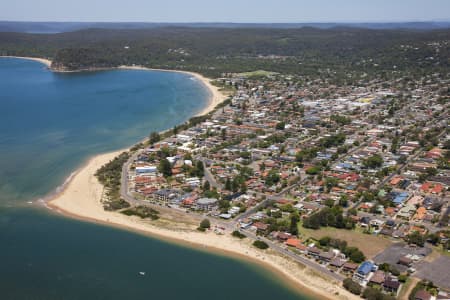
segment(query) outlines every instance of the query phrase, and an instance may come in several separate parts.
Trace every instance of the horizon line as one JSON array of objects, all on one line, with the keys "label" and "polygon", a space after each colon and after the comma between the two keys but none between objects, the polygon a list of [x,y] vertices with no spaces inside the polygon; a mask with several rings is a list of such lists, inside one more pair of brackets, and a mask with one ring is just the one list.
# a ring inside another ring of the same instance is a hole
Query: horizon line
[{"label": "horizon line", "polygon": [[450,23],[450,19],[432,19],[428,20],[382,20],[378,21],[372,20],[366,21],[362,20],[344,21],[288,21],[285,22],[281,21],[264,22],[254,21],[51,21],[53,20],[45,21],[35,21],[13,20],[0,20],[0,22],[7,22],[30,23],[136,23],[159,24],[358,24],[365,23],[370,24],[401,23],[434,23],[439,22],[446,23]]}]

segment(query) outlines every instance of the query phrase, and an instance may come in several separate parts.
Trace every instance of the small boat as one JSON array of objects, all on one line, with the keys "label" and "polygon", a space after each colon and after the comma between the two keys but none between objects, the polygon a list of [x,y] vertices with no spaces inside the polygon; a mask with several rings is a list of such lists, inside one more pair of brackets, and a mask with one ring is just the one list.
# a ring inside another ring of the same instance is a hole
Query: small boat
[{"label": "small boat", "polygon": [[141,271],[138,273],[143,276],[145,276],[145,272]]}]

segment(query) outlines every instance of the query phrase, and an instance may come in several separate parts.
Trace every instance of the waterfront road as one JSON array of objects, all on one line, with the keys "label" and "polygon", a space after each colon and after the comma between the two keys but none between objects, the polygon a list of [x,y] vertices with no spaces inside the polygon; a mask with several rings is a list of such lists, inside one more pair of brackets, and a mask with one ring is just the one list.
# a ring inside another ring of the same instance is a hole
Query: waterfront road
[{"label": "waterfront road", "polygon": [[295,261],[323,274],[332,279],[341,282],[345,279],[345,277],[337,273],[331,271],[327,269],[325,265],[319,264],[305,257],[296,254],[292,252],[280,245],[264,237],[257,236],[252,232],[248,230],[239,230],[242,232],[248,237],[255,240],[259,240],[263,241],[268,244],[270,248],[294,260]]},{"label": "waterfront road", "polygon": [[[323,265],[319,264],[312,260],[292,252],[282,245],[276,243],[264,237],[257,236],[252,232],[248,230],[243,230],[239,230],[244,233],[249,238],[256,240],[261,240],[267,243],[271,249],[279,253],[284,256],[289,258],[326,276],[333,280],[340,282],[345,278],[341,275],[330,271]],[[133,206],[142,205],[148,206],[168,213],[174,213],[174,209],[167,207],[153,204],[148,201],[137,199],[129,194],[128,187],[128,172],[130,164],[137,158],[138,153],[134,153],[130,158],[123,166],[121,180],[121,188],[120,190],[122,198],[127,201]],[[234,230],[239,228],[238,222],[242,217],[233,221],[223,221],[215,218],[212,222],[215,225],[223,227],[229,234]],[[288,190],[301,183],[303,179],[298,184],[291,186],[277,194],[270,197],[263,202],[279,198],[284,193]],[[189,216],[199,221],[205,217],[205,215],[195,214],[189,214]],[[250,213],[256,211],[259,207],[259,205],[248,211]],[[179,213],[187,213],[181,210],[180,209]]]}]

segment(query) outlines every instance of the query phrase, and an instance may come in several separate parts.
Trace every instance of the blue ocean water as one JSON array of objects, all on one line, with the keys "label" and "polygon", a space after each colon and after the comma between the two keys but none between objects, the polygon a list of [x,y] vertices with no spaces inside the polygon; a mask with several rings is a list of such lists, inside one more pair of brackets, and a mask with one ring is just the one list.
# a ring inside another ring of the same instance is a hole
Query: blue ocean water
[{"label": "blue ocean water", "polygon": [[170,128],[188,119],[202,108],[207,100],[208,92],[200,83],[189,75],[179,73],[120,70],[86,73],[53,73],[38,62],[0,57],[0,204],[26,200],[45,195],[63,181],[65,177],[85,160],[92,155],[125,147],[133,144],[154,131]]},{"label": "blue ocean water", "polygon": [[[290,290],[264,269],[252,264],[175,245],[126,231],[60,217],[27,202],[42,197],[52,191],[91,155],[122,148],[135,143],[150,132],[170,128],[197,113],[207,100],[208,92],[199,82],[187,75],[176,73],[120,70],[89,73],[53,74],[37,62],[0,57],[0,299],[196,299],[307,299]],[[146,271],[146,276],[139,276],[138,271]]]}]

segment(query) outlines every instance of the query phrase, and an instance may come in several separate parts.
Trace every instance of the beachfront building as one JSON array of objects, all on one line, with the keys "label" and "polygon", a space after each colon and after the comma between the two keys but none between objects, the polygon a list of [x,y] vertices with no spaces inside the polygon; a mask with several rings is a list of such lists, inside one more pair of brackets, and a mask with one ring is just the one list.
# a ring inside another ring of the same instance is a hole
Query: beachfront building
[{"label": "beachfront building", "polygon": [[160,189],[162,190],[158,190],[153,193],[153,197],[156,201],[164,203],[167,203],[176,198],[180,196],[180,192],[176,190],[170,189]]},{"label": "beachfront building", "polygon": [[143,174],[156,173],[157,171],[157,167],[155,166],[146,165],[144,166],[137,166],[135,170],[137,174]]},{"label": "beachfront building", "polygon": [[196,204],[196,208],[200,210],[210,211],[218,207],[218,200],[215,198],[201,198],[197,200]]}]

